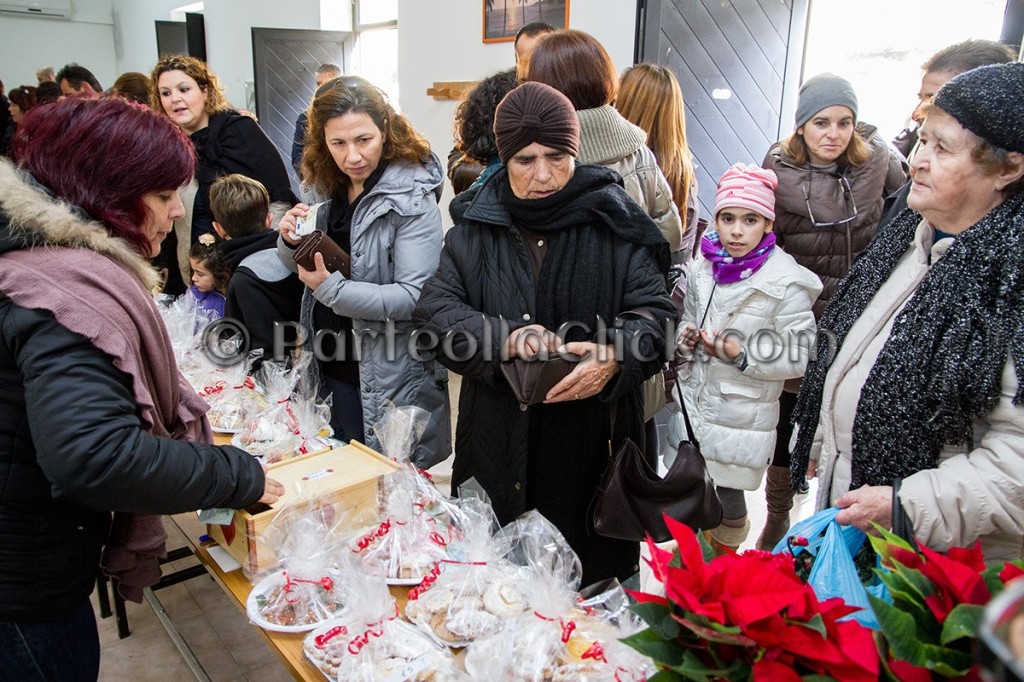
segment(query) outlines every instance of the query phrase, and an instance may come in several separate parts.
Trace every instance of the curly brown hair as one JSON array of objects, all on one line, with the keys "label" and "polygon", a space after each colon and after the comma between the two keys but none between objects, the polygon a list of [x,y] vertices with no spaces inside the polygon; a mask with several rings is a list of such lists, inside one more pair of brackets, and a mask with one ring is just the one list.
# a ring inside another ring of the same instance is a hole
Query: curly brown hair
[{"label": "curly brown hair", "polygon": [[205,111],[209,115],[232,109],[216,76],[204,62],[194,57],[179,54],[166,56],[159,60],[153,69],[151,76],[153,87],[150,103],[150,107],[159,114],[166,116],[161,103],[158,84],[160,75],[170,71],[181,71],[193,79],[205,94]]},{"label": "curly brown hair", "polygon": [[223,294],[226,292],[231,275],[230,269],[217,247],[217,242],[214,238],[204,243],[202,237],[213,236],[208,233],[201,237],[199,241],[192,244],[188,254],[190,259],[200,262],[213,276],[216,290]]},{"label": "curly brown hair", "polygon": [[517,84],[515,70],[511,69],[492,75],[478,83],[458,106],[455,119],[456,147],[468,157],[485,165],[498,154],[493,131],[494,116],[497,105]]},{"label": "curly brown hair", "polygon": [[325,83],[318,91],[310,108],[306,133],[306,142],[301,161],[302,178],[313,182],[319,192],[328,196],[336,196],[349,187],[351,181],[338,166],[328,149],[324,131],[328,121],[349,113],[364,113],[373,121],[384,137],[381,162],[389,162],[399,160],[414,164],[424,164],[429,161],[431,150],[428,141],[415,131],[407,119],[392,108],[383,92],[361,77],[346,76]]}]

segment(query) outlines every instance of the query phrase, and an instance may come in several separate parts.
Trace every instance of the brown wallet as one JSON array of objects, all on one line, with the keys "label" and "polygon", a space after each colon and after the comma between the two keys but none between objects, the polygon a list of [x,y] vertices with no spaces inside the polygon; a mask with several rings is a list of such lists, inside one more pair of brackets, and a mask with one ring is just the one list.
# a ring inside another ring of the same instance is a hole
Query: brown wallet
[{"label": "brown wallet", "polygon": [[344,277],[350,278],[351,259],[349,254],[344,250],[322,230],[315,230],[301,240],[293,255],[295,262],[307,270],[317,270],[313,256],[319,252],[323,257],[325,267],[330,272],[340,271]]},{"label": "brown wallet", "polygon": [[548,392],[574,369],[582,357],[574,354],[564,353],[552,357],[545,361],[516,358],[501,363],[501,369],[522,409],[544,401]]}]

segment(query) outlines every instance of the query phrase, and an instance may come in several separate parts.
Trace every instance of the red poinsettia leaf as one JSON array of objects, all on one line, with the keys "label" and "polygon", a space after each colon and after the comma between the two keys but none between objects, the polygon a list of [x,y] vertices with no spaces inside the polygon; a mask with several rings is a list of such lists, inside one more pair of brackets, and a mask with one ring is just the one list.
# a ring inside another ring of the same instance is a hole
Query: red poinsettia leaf
[{"label": "red poinsettia leaf", "polygon": [[665,514],[664,518],[667,528],[678,546],[678,551],[682,562],[682,566],[699,576],[703,577],[705,564],[703,555],[695,533],[690,527],[676,520]]},{"label": "red poinsettia leaf", "polygon": [[790,667],[776,661],[761,659],[754,664],[753,669],[753,682],[801,682],[802,677]]},{"label": "red poinsettia leaf", "polygon": [[1004,585],[1017,578],[1024,575],[1024,565],[1020,562],[1007,562],[999,572],[999,578],[1004,584]]},{"label": "red poinsettia leaf", "polygon": [[945,555],[950,559],[968,566],[978,573],[986,569],[980,540],[969,548],[957,547],[950,548]]},{"label": "red poinsettia leaf", "polygon": [[932,682],[932,674],[927,668],[916,666],[904,660],[890,660],[888,666],[895,678],[901,682]]},{"label": "red poinsettia leaf", "polygon": [[[975,567],[972,559],[970,565],[921,545],[921,551],[926,560],[922,573],[934,583],[937,590],[948,589],[956,603],[985,604],[992,598],[980,573],[984,568],[983,562],[980,569]],[[963,556],[967,550],[963,550],[955,556]],[[980,553],[980,545],[976,545],[977,549]]]},{"label": "red poinsettia leaf", "polygon": [[623,588],[626,593],[639,603],[654,603],[668,606],[669,602],[665,597],[660,595],[636,591],[629,588]]},{"label": "red poinsettia leaf", "polygon": [[839,641],[839,647],[847,658],[857,669],[862,670],[868,675],[868,679],[877,679],[880,668],[880,659],[873,631],[854,620],[847,620],[836,624],[834,637]]},{"label": "red poinsettia leaf", "polygon": [[660,548],[648,536],[646,540],[649,552],[649,558],[645,558],[646,562],[651,569],[655,577],[659,582],[664,583],[666,570],[674,556],[674,552]]},{"label": "red poinsettia leaf", "polygon": [[956,604],[950,595],[946,592],[931,595],[925,598],[925,604],[929,609],[940,624],[944,622],[950,612]]}]

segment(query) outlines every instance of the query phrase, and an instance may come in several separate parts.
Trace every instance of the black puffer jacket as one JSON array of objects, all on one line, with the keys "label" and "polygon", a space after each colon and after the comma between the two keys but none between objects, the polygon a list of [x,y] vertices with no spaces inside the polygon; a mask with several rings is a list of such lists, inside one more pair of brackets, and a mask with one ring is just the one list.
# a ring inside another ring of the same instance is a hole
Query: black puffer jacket
[{"label": "black puffer jacket", "polygon": [[[871,241],[878,227],[884,199],[906,181],[906,163],[900,154],[880,137],[873,126],[860,123],[857,129],[867,141],[872,151],[872,157],[864,165],[829,173],[806,166],[797,166],[783,152],[780,143],[773,144],[761,165],[775,172],[779,182],[776,192],[776,219],[774,229],[779,245],[802,265],[820,277],[824,288],[814,307],[815,316],[819,318],[837,283],[846,276],[852,263]],[[816,226],[813,222],[821,224],[842,221],[854,215],[854,207],[857,215],[853,219],[836,225]]]},{"label": "black puffer jacket", "polygon": [[[613,575],[624,577],[635,569],[637,545],[602,538],[593,531],[589,513],[595,490],[607,465],[610,403],[617,402],[616,438],[628,436],[642,443],[641,383],[661,367],[661,355],[645,362],[627,352],[618,372],[595,399],[532,407],[523,412],[500,370],[500,349],[508,332],[538,320],[537,291],[527,249],[505,206],[499,200],[498,183],[508,183],[506,172],[500,172],[470,192],[463,220],[447,233],[438,273],[426,284],[414,314],[415,323],[443,338],[448,334],[452,352],[438,356],[443,365],[463,375],[456,438],[453,489],[473,476],[488,493],[502,524],[535,507],[555,524],[580,556],[584,569],[584,583]],[[639,308],[651,317],[630,316],[623,328],[626,339],[642,330],[654,335],[659,352],[665,347],[665,324],[675,325],[675,314],[653,248],[629,242],[608,230],[601,233],[612,242],[612,261],[607,264],[607,276],[612,283],[611,309],[600,312],[606,321]],[[576,172],[606,173],[608,182],[602,190],[627,198],[611,171],[581,165]]]},{"label": "black puffer jacket", "polygon": [[[115,367],[112,358],[75,333],[60,325],[49,311],[19,307],[0,290],[0,621],[32,621],[62,617],[89,595],[96,581],[101,547],[107,537],[112,511],[165,514],[210,507],[243,507],[261,498],[265,478],[257,462],[239,449],[156,438],[143,431],[129,376]],[[11,193],[13,183],[22,183],[9,164],[0,161],[0,253],[53,243],[86,248],[87,236],[77,234],[86,223],[66,210],[62,224],[39,224],[33,220],[50,200],[40,193],[26,202],[22,191]],[[55,263],[54,276],[59,277],[59,264]],[[11,230],[12,220],[21,226]]]}]

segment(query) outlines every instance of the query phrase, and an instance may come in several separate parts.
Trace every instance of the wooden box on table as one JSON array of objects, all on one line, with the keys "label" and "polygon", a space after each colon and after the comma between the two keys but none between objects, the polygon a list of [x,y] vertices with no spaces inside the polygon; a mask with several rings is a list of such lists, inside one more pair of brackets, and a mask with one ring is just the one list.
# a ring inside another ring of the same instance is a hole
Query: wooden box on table
[{"label": "wooden box on table", "polygon": [[335,518],[354,528],[374,523],[377,512],[377,495],[380,478],[399,469],[399,465],[358,442],[353,441],[348,445],[316,454],[306,455],[269,465],[267,475],[285,486],[286,494],[274,506],[258,505],[247,510],[237,510],[230,525],[207,525],[208,535],[219,544],[252,575],[269,567],[275,560],[274,550],[259,540],[262,533],[284,507],[299,504],[322,508],[331,507]]}]

